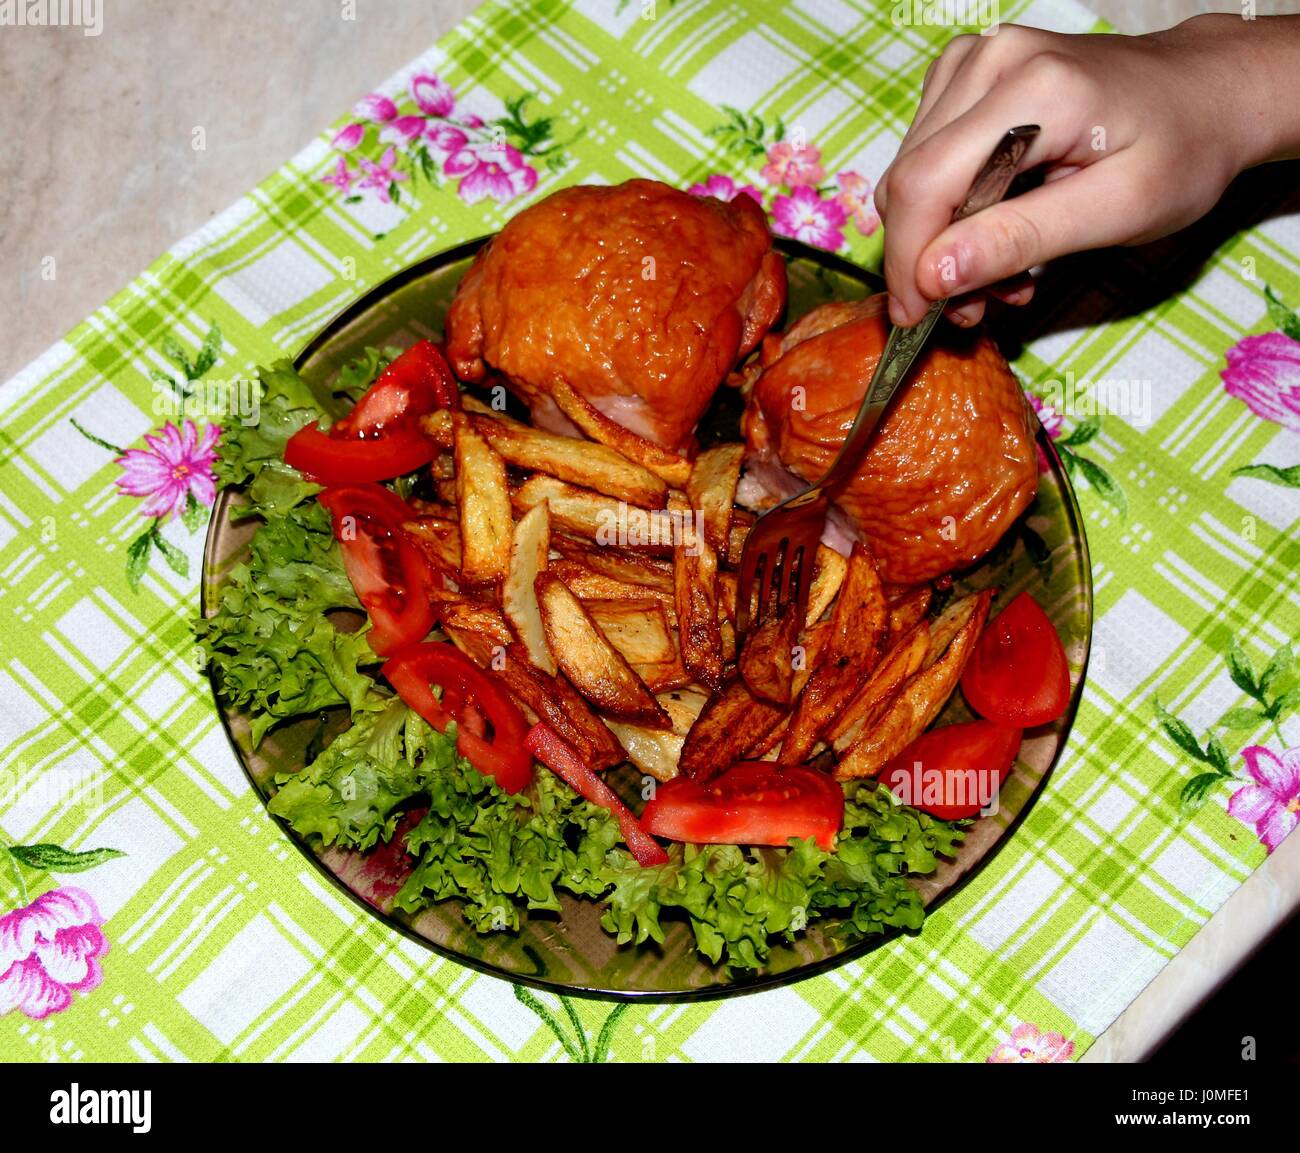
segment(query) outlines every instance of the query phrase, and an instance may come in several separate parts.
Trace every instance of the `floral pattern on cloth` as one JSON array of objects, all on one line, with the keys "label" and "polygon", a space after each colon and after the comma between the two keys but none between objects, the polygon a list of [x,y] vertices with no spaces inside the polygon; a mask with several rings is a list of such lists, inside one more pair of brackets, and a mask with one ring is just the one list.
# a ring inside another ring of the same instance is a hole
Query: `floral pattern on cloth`
[{"label": "floral pattern on cloth", "polygon": [[371,197],[384,204],[401,202],[401,184],[414,184],[417,178],[436,188],[444,176],[455,180],[457,193],[467,205],[491,199],[501,206],[532,191],[539,177],[536,160],[556,170],[567,162],[565,148],[572,140],[561,143],[553,138],[552,118],[530,116],[526,108],[535,94],[525,93],[505,102],[506,114],[489,121],[458,106],[455,91],[437,75],[414,75],[403,98],[406,109],[381,92],[365,96],[352,110],[356,118],[335,133],[330,144],[335,155],[319,180],[335,188],[349,204]]},{"label": "floral pattern on cloth", "polygon": [[828,184],[821,150],[804,140],[801,133],[790,133],[781,117],[769,124],[762,116],[723,106],[729,119],[709,132],[730,153],[750,166],[762,160],[759,176],[764,186],[739,182],[732,175],[716,172],[688,186],[687,192],[729,201],[737,195],[748,195],[768,212],[773,232],[831,252],[847,248],[847,231],[850,224],[865,238],[875,233],[881,224],[873,203],[874,186],[866,176],[851,170],[842,171]]},{"label": "floral pattern on cloth", "polygon": [[[1266,284],[1264,291],[1269,316],[1278,330],[1245,337],[1227,350],[1225,356],[1226,366],[1220,373],[1226,393],[1243,402],[1258,418],[1272,422],[1300,434],[1300,315],[1291,309]],[[1300,467],[1299,463],[1283,467],[1270,464],[1249,464],[1233,470],[1233,475],[1261,480],[1286,487],[1300,487]]]},{"label": "floral pattern on cloth", "polygon": [[1074,1051],[1074,1044],[1059,1032],[1043,1032],[1036,1024],[1025,1022],[1016,1026],[1011,1032],[1009,1041],[1000,1043],[988,1058],[986,1063],[1061,1063],[1069,1061]]}]

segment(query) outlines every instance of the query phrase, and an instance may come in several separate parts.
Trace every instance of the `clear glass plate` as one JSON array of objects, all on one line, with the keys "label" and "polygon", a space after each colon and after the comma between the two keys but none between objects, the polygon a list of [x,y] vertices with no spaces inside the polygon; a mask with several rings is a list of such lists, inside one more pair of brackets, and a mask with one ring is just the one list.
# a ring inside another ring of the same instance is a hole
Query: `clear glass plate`
[{"label": "clear glass plate", "polygon": [[[317,852],[286,827],[286,833],[331,882],[390,926],[450,958],[506,979],[577,995],[675,1000],[732,995],[803,978],[880,946],[888,936],[851,939],[834,933],[836,920],[816,921],[795,943],[774,945],[768,966],[755,976],[736,977],[698,956],[686,921],[667,922],[664,945],[620,946],[599,926],[599,904],[565,896],[562,914],[527,913],[520,931],[481,935],[465,924],[455,903],[448,902],[413,917],[391,909],[391,899],[405,876],[404,856],[393,843],[363,855],[342,849]],[[930,877],[913,879],[929,909],[950,895],[988,863],[1027,812],[1058,761],[1072,725],[1087,664],[1092,625],[1092,584],[1087,545],[1074,492],[1049,438],[1040,430],[1037,437],[1049,465],[1027,519],[1050,553],[1050,572],[1027,555],[1022,542],[1003,549],[958,582],[959,590],[995,585],[1001,590],[993,611],[1021,591],[1029,591],[1045,608],[1065,640],[1074,686],[1070,708],[1061,720],[1027,734],[1016,770],[1003,787],[998,813],[975,822],[959,855]],[[457,284],[481,243],[473,241],[415,264],[373,289],[311,340],[295,362],[304,375],[326,382],[367,346],[406,346],[423,337],[438,337]],[[881,287],[869,273],[819,250],[783,241],[790,283],[787,323],[827,300],[859,299]],[[246,718],[217,700],[231,743],[249,778],[264,800],[273,792],[273,775],[301,767],[306,743],[320,732],[315,718],[277,727],[253,751]],[[231,524],[228,513],[240,494],[229,491],[219,494],[207,536],[202,586],[204,615],[211,614],[225,574],[245,556],[253,524]],[[640,776],[624,766],[605,778],[630,799],[636,797]],[[941,722],[972,719],[958,692],[941,715]]]}]

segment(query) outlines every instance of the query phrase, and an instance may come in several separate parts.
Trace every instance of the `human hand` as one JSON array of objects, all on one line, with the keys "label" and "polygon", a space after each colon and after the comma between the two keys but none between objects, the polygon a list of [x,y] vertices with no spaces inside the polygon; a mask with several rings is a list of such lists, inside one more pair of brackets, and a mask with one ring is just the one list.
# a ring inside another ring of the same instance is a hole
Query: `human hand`
[{"label": "human hand", "polygon": [[[885,273],[894,323],[916,324],[932,299],[955,298],[947,313],[958,323],[973,324],[983,315],[985,291],[1011,304],[1027,304],[1034,290],[1026,270],[1065,253],[1117,244],[1139,244],[1179,230],[1207,212],[1242,168],[1287,154],[1300,134],[1293,99],[1289,124],[1278,124],[1279,85],[1295,89],[1300,71],[1300,18],[1280,17],[1247,22],[1235,16],[1203,16],[1149,36],[1065,35],[1004,24],[994,36],[957,36],[930,66],[914,121],[876,191],[876,207],[886,227]],[[955,224],[950,218],[994,144],[1009,127],[1031,122],[1043,128],[1019,167],[1044,169],[1043,185]]]}]

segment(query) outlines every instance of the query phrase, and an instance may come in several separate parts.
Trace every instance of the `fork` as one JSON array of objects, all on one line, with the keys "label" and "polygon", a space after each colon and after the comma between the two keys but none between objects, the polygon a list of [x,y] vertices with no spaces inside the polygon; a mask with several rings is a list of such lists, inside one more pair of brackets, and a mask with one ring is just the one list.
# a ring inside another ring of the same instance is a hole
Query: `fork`
[{"label": "fork", "polygon": [[[821,538],[830,502],[829,492],[854,474],[893,396],[898,391],[945,308],[946,299],[935,300],[917,325],[893,327],[855,419],[831,467],[821,480],[763,513],[753,525],[743,546],[737,590],[736,631],[738,644],[752,627],[764,623],[769,599],[774,599],[772,618],[779,620],[792,611],[802,618],[807,609],[817,546]],[[952,219],[957,222],[996,203],[1003,198],[1031,141],[1041,132],[1037,124],[1012,127],[998,142]],[[755,579],[759,586],[756,610],[752,608]]]}]

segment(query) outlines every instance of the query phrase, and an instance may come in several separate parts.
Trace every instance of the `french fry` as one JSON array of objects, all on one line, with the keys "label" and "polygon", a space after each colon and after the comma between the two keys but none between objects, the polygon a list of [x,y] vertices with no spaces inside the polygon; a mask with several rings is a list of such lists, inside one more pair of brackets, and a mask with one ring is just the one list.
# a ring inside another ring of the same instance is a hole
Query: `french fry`
[{"label": "french fry", "polygon": [[454,629],[477,633],[503,649],[514,641],[514,635],[507,621],[496,606],[468,599],[447,600],[440,606],[440,620],[444,629]]},{"label": "french fry", "polygon": [[662,507],[668,486],[659,476],[607,446],[492,417],[470,416],[472,425],[509,465],[532,471],[538,471],[635,505],[651,508]]},{"label": "french fry", "polygon": [[809,626],[819,619],[836,598],[848,572],[849,562],[840,552],[819,543],[814,557],[812,578],[809,589],[809,600],[805,623]]},{"label": "french fry", "polygon": [[748,635],[739,653],[738,666],[740,674],[752,693],[758,698],[783,707],[790,705],[797,661],[795,647],[801,623],[797,614],[791,611],[781,616],[772,615]]},{"label": "french fry", "polygon": [[454,442],[454,426],[452,409],[439,409],[431,413],[422,416],[419,421],[421,431],[443,449],[452,449]]},{"label": "french fry", "polygon": [[888,632],[889,608],[873,561],[861,544],[855,545],[832,613],[824,657],[808,681],[800,695],[783,740],[780,761],[786,765],[797,765],[809,757],[826,727],[842,710],[877,663]]},{"label": "french fry", "polygon": [[621,524],[627,531],[627,540],[637,541],[636,548],[663,555],[669,555],[673,549],[672,534],[668,529],[669,522],[652,511],[542,474],[534,474],[515,491],[512,500],[517,512],[527,511],[543,500],[549,501],[553,529],[573,534],[598,543],[603,547],[619,543],[618,531]]},{"label": "french fry", "polygon": [[426,515],[413,518],[403,523],[402,528],[440,572],[458,576],[461,568],[461,548],[458,521],[445,519],[439,516]]},{"label": "french fry", "polygon": [[[548,567],[563,579],[566,584],[581,600],[616,600],[620,599],[641,600],[649,597],[657,600],[669,610],[674,609],[674,595],[672,589],[664,590],[645,585],[628,583],[592,570],[580,562],[561,558],[550,560]],[[675,610],[673,620],[675,628]]]},{"label": "french fry", "polygon": [[561,669],[578,690],[599,709],[615,718],[658,728],[671,727],[668,716],[619,651],[614,647],[577,598],[554,573],[545,570],[536,577],[536,592],[549,647]]},{"label": "french fry", "polygon": [[938,658],[907,681],[879,723],[864,729],[856,742],[850,745],[834,769],[835,778],[843,780],[877,775],[884,765],[919,736],[942,709],[958,682],[986,620],[994,590],[986,589],[968,598],[972,603],[965,619]]},{"label": "french fry", "polygon": [[728,538],[728,543],[724,558],[726,564],[732,567],[738,567],[741,562],[745,540],[756,518],[754,514],[745,509],[733,508]]},{"label": "french fry", "polygon": [[686,494],[691,506],[701,512],[706,536],[716,551],[726,552],[729,544],[730,529],[736,494],[745,449],[742,443],[728,443],[714,447],[700,454],[696,460],[686,486]]},{"label": "french fry", "polygon": [[511,544],[508,572],[502,589],[503,609],[534,665],[551,675],[555,674],[557,666],[548,646],[535,591],[535,581],[538,573],[546,569],[550,550],[550,528],[549,505],[545,501],[535,506],[516,523]]},{"label": "french fry", "polygon": [[686,735],[708,700],[708,694],[696,689],[683,689],[659,693],[656,698],[670,717],[673,727],[669,730],[659,730],[612,720],[606,722],[626,751],[628,758],[638,769],[664,783],[679,774],[679,759]]},{"label": "french fry", "polygon": [[889,631],[891,639],[896,638],[904,634],[917,622],[925,617],[932,599],[932,588],[928,585],[919,585],[910,589],[889,604]]},{"label": "french fry", "polygon": [[[716,691],[721,687],[723,667],[722,640],[718,617],[717,562],[716,553],[703,534],[692,529],[689,540],[684,539],[674,555],[675,602],[682,659],[688,670],[706,686]],[[692,522],[685,500],[676,493],[669,496],[669,511],[680,516],[684,525]]]},{"label": "french fry", "polygon": [[556,378],[551,381],[551,397],[564,415],[586,435],[595,441],[615,449],[627,458],[641,464],[673,486],[679,488],[685,485],[690,477],[692,466],[690,461],[628,430],[600,412],[563,380]]},{"label": "french fry", "polygon": [[643,551],[598,545],[556,533],[551,542],[553,550],[565,558],[579,562],[587,569],[610,577],[622,582],[671,593],[673,588],[673,569],[670,561]]},{"label": "french fry", "polygon": [[513,524],[504,461],[472,427],[464,413],[453,413],[456,503],[460,511],[462,574],[470,583],[485,583],[500,580],[505,574],[508,566]]},{"label": "french fry", "polygon": [[631,665],[658,664],[674,661],[677,652],[662,604],[653,598],[599,600],[584,600],[583,605],[603,634]]},{"label": "french fry", "polygon": [[840,713],[826,726],[825,736],[837,752],[841,752],[855,741],[863,730],[876,722],[908,679],[921,669],[930,643],[928,624],[921,620],[891,647]]},{"label": "french fry", "polygon": [[786,714],[785,710],[755,697],[742,680],[737,679],[709,701],[688,733],[680,753],[679,768],[684,776],[704,781],[730,766],[778,726]]}]

